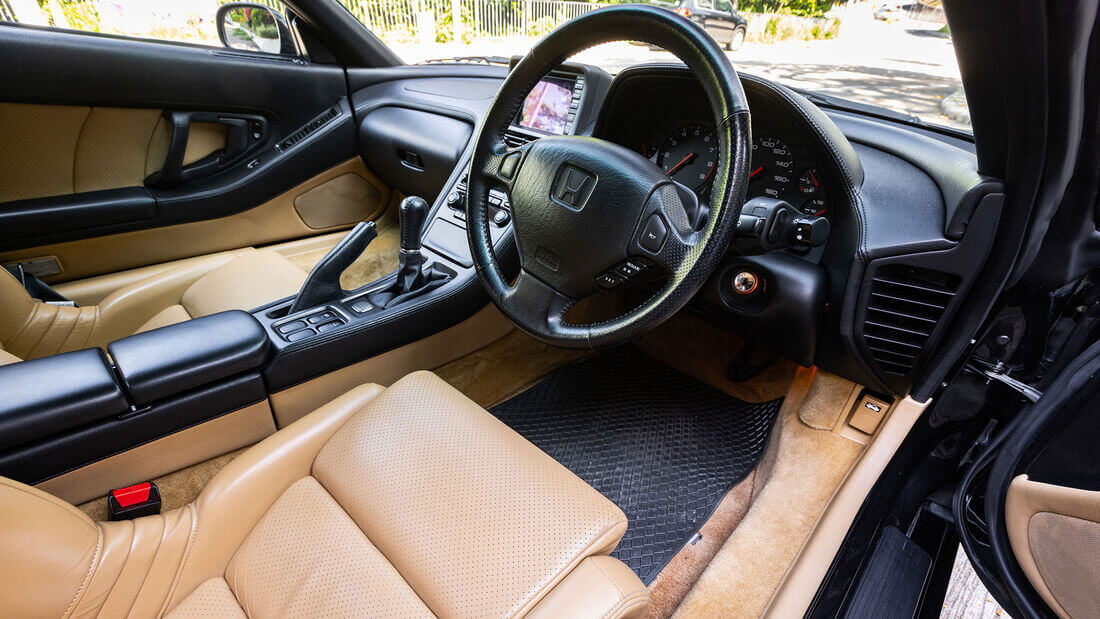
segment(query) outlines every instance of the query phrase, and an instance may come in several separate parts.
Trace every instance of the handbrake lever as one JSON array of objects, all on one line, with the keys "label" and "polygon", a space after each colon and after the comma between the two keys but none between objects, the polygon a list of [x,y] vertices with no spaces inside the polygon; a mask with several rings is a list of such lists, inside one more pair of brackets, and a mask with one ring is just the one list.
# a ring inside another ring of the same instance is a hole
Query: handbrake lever
[{"label": "handbrake lever", "polygon": [[331,250],[327,253],[308,275],[306,281],[290,309],[290,314],[342,298],[344,292],[340,282],[340,276],[365,250],[372,240],[378,236],[375,222],[360,222]]}]

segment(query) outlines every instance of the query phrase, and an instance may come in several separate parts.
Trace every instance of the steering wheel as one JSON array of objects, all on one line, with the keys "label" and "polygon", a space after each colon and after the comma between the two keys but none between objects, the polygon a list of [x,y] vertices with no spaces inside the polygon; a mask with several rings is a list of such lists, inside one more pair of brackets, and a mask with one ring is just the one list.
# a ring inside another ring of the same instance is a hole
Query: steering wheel
[{"label": "steering wheel", "polygon": [[[467,204],[468,236],[475,268],[495,304],[519,329],[548,344],[570,348],[594,348],[619,344],[641,335],[672,316],[698,291],[720,261],[734,232],[747,187],[751,145],[748,106],[738,75],[715,41],[698,26],[666,9],[638,5],[602,8],[568,22],[539,42],[510,72],[486,116],[475,145],[468,176]],[[673,53],[698,76],[713,111],[718,150],[708,214],[702,226],[693,227],[683,201],[683,193],[660,168],[635,151],[596,138],[572,136],[547,136],[513,149],[503,139],[527,94],[543,76],[571,55],[598,44],[632,39],[657,45]],[[587,325],[566,323],[565,314],[578,301],[599,291],[597,277],[629,261],[668,273],[667,282],[648,300],[615,319]],[[514,282],[505,281],[489,235],[489,188],[504,190],[511,203],[521,271]]]}]

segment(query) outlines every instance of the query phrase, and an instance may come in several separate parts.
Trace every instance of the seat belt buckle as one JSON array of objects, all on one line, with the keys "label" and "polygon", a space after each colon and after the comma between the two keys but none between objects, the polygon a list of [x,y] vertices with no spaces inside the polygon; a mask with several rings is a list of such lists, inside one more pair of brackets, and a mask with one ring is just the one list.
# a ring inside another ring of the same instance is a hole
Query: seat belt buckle
[{"label": "seat belt buckle", "polygon": [[161,495],[155,483],[150,481],[123,488],[111,490],[108,495],[108,520],[115,521],[135,518],[150,515],[159,514],[161,509]]}]

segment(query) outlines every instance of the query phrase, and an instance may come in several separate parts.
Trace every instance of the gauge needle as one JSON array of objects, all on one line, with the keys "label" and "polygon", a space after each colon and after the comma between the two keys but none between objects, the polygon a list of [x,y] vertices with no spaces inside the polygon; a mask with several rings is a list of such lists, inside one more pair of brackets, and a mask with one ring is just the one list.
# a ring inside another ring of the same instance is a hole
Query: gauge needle
[{"label": "gauge needle", "polygon": [[672,175],[679,169],[683,166],[688,163],[696,157],[696,153],[692,152],[687,155],[680,161],[667,171],[667,174]]},{"label": "gauge needle", "polygon": [[815,186],[819,186],[819,183],[812,169],[811,169],[809,170],[808,171],[810,176]]},{"label": "gauge needle", "polygon": [[764,170],[764,166],[761,166],[756,169],[750,173],[749,178],[751,179]]},{"label": "gauge needle", "polygon": [[820,216],[824,213],[825,213],[827,209],[822,209],[814,213],[814,216]]}]

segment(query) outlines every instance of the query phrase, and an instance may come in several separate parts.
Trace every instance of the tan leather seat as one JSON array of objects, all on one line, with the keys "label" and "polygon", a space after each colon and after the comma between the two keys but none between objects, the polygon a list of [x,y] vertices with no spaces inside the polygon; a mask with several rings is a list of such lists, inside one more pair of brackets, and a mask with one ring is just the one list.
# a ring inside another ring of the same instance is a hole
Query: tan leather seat
[{"label": "tan leather seat", "polygon": [[374,384],[356,388],[261,442],[223,468],[191,505],[163,514],[130,521],[96,523],[70,505],[33,488],[4,479],[0,485],[0,604],[10,616],[327,616],[641,616],[649,607],[647,590],[629,568],[609,555],[628,526],[624,514],[593,488],[431,373],[417,372],[384,389]]},{"label": "tan leather seat", "polygon": [[306,274],[275,251],[248,249],[237,252],[213,255],[164,272],[117,290],[96,306],[76,307],[59,307],[33,299],[12,275],[0,268],[0,349],[8,353],[0,356],[0,361],[36,358],[79,349],[100,346],[131,334],[231,309],[249,310],[264,304],[296,293],[305,281]]}]

